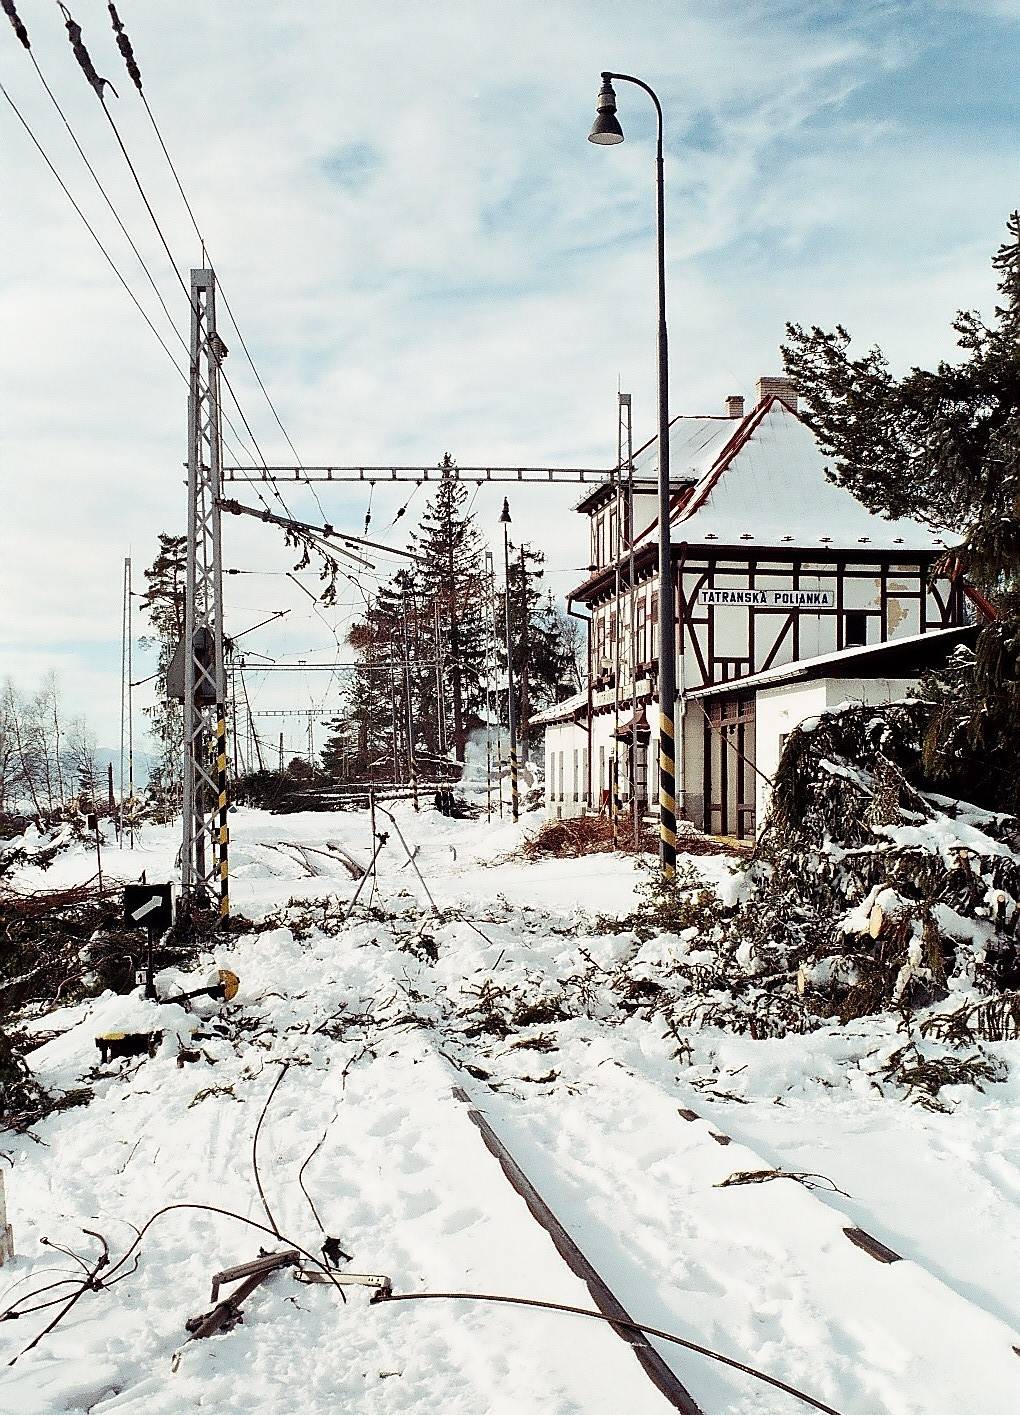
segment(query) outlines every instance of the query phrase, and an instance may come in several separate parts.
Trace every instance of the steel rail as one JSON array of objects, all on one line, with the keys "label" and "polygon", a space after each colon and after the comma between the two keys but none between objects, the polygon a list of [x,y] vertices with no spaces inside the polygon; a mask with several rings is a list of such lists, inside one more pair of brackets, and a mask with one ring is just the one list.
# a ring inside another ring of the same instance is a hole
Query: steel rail
[{"label": "steel rail", "polygon": [[658,1351],[647,1342],[634,1319],[567,1231],[513,1157],[507,1147],[461,1087],[452,1090],[456,1098],[469,1106],[469,1117],[480,1132],[486,1147],[498,1161],[508,1181],[525,1202],[531,1214],[550,1237],[557,1251],[572,1272],[584,1282],[600,1312],[606,1317],[616,1334],[631,1347],[644,1372],[673,1408],[685,1415],[704,1415],[702,1409]]}]

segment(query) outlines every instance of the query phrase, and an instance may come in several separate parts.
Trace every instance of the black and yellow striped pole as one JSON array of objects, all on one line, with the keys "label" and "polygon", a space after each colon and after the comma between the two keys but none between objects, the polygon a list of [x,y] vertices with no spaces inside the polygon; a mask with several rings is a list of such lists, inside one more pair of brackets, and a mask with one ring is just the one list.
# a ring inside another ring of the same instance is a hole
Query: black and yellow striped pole
[{"label": "black and yellow striped pole", "polygon": [[229,916],[229,878],[228,855],[229,834],[228,821],[226,720],[225,706],[221,701],[217,706],[216,745],[216,766],[218,817],[218,838],[217,842],[220,889],[219,913],[222,920]]},{"label": "black and yellow striped pole", "polygon": [[508,691],[508,714],[512,818],[517,823],[520,811],[517,745],[517,725],[513,675],[510,592],[509,528],[511,517],[506,497],[500,519],[504,532],[505,593],[505,621]]},{"label": "black and yellow striped pole", "polygon": [[610,146],[620,144],[625,138],[618,120],[614,79],[632,83],[648,94],[655,108],[657,120],[656,185],[658,312],[657,359],[658,365],[658,473],[659,577],[658,596],[659,620],[659,666],[658,685],[660,728],[659,744],[660,860],[664,877],[675,878],[676,854],[676,768],[675,764],[676,632],[673,573],[670,538],[671,489],[670,484],[668,382],[664,232],[663,116],[660,102],[650,86],[634,76],[603,71],[595,121],[588,139],[596,145]]}]

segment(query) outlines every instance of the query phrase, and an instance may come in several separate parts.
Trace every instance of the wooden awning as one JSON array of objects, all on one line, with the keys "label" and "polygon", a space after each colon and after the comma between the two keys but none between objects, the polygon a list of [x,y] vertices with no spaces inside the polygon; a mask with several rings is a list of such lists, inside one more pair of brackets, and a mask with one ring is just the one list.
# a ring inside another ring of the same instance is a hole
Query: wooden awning
[{"label": "wooden awning", "polygon": [[646,740],[650,738],[651,730],[648,722],[644,705],[640,705],[634,715],[621,724],[612,735],[619,740],[630,741],[636,732],[638,740]]}]

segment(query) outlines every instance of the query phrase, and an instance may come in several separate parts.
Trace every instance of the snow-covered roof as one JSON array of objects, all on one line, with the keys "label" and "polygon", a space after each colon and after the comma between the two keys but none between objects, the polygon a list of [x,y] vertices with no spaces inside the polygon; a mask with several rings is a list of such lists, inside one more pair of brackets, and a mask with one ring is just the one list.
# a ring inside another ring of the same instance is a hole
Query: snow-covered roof
[{"label": "snow-covered roof", "polygon": [[[702,477],[741,424],[741,420],[721,415],[678,415],[670,421],[670,484],[679,492]],[[658,439],[655,435],[634,452],[633,458],[635,491],[639,494],[656,491],[658,474]],[[580,512],[591,512],[614,495],[618,484],[614,478],[610,477],[593,488],[588,488],[573,508]]]},{"label": "snow-covered roof", "polygon": [[[826,474],[828,463],[808,425],[780,397],[765,398],[745,419],[682,419],[690,426],[680,445],[671,437],[671,480],[680,478],[686,469],[701,465],[697,485],[680,496],[672,520],[674,543],[803,547],[824,545],[866,553],[866,547],[913,552],[938,550],[959,543],[950,531],[940,532],[907,518],[892,520],[869,511],[851,492],[829,480]],[[656,539],[657,525],[652,525],[638,540]],[[654,459],[654,443],[646,451]]]},{"label": "snow-covered roof", "polygon": [[538,713],[532,714],[529,719],[530,725],[549,725],[553,723],[567,720],[574,716],[578,711],[587,707],[588,697],[586,692],[581,692]]},{"label": "snow-covered roof", "polygon": [[980,629],[976,623],[890,639],[879,643],[845,649],[794,661],[760,672],[695,690],[685,694],[690,698],[716,697],[729,693],[768,689],[793,680],[855,676],[866,677],[890,671],[890,663],[907,676],[913,676],[906,665],[928,666],[950,652],[959,645],[975,638]]},{"label": "snow-covered roof", "polygon": [[[724,416],[691,416],[681,415],[670,422],[670,482],[699,480],[713,464],[719,454],[742,424],[742,420]],[[642,478],[658,478],[658,438],[654,437],[634,455],[635,476]]]}]

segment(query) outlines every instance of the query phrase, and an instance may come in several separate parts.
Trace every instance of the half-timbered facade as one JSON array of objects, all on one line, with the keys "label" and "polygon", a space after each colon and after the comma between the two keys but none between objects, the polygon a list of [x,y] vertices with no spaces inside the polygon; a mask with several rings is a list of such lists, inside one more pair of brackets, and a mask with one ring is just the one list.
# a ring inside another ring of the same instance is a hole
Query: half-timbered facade
[{"label": "half-timbered facade", "polygon": [[[676,600],[678,795],[683,813],[697,825],[721,833],[749,837],[756,826],[754,778],[754,696],[737,685],[783,664],[838,654],[959,625],[968,618],[962,582],[936,578],[951,540],[910,519],[892,520],[873,513],[827,476],[826,459],[796,407],[796,394],[786,380],[760,380],[758,403],[748,415],[731,399],[729,417],[677,418],[671,425],[671,468],[674,482],[671,545]],[[597,487],[577,506],[592,521],[592,574],[570,597],[590,612],[591,683],[586,713],[548,722],[548,750],[583,757],[588,771],[575,801],[548,800],[551,814],[574,814],[606,803],[616,778],[623,798],[636,794],[643,807],[658,798],[656,683],[658,652],[656,441],[635,455],[632,529],[626,485]],[[703,701],[701,689],[723,688]]]}]

